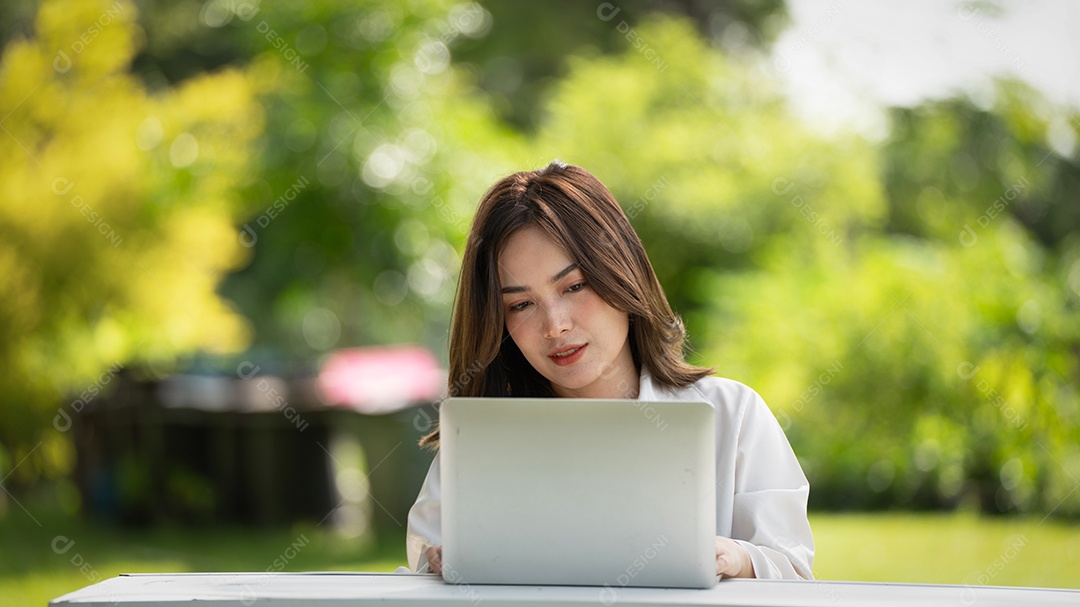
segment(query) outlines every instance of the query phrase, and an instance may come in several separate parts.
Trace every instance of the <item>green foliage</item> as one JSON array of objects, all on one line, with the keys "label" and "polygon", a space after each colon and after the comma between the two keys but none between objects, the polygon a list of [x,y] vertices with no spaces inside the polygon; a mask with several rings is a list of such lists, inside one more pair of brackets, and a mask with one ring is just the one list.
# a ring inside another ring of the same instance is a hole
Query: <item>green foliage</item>
[{"label": "green foliage", "polygon": [[1080,186],[1080,166],[1053,147],[1066,148],[1075,140],[1080,117],[1050,106],[1033,90],[1016,82],[1001,82],[993,106],[984,109],[963,98],[928,103],[916,108],[892,110],[892,135],[884,147],[886,162],[881,175],[891,201],[889,230],[971,246],[978,240],[981,229],[997,221],[999,215],[1007,215],[1027,229],[1039,243],[1060,255],[1069,245],[1080,223],[1080,209],[1068,196]]},{"label": "green foliage", "polygon": [[[222,291],[248,313],[256,330],[255,346],[266,356],[306,361],[340,345],[413,342],[439,343],[445,334],[460,251],[478,192],[510,168],[505,156],[520,145],[514,133],[496,124],[487,102],[470,81],[469,74],[450,64],[448,44],[477,33],[489,16],[479,5],[416,1],[407,9],[394,3],[323,2],[316,5],[265,4],[256,12],[223,4],[219,15],[198,17],[215,25],[219,36],[236,41],[233,51],[251,63],[250,71],[263,89],[268,124],[260,143],[261,163],[254,184],[246,192],[248,214],[236,237],[254,253],[250,265],[230,276]],[[191,34],[206,36],[206,27]]]},{"label": "green foliage", "polygon": [[[53,424],[105,389],[117,366],[137,361],[159,374],[178,369],[186,356],[237,352],[268,366],[278,359],[310,365],[333,347],[418,341],[443,354],[462,241],[477,200],[495,177],[560,159],[587,167],[609,185],[639,231],[671,300],[688,324],[694,360],[759,389],[785,427],[813,483],[812,505],[839,508],[974,506],[989,511],[1080,515],[1080,365],[1080,206],[1080,171],[1073,151],[1080,120],[1016,83],[1001,83],[993,103],[958,98],[890,111],[891,133],[884,142],[849,134],[823,136],[790,112],[770,63],[745,42],[770,39],[780,10],[775,3],[735,2],[709,10],[686,4],[690,19],[638,15],[648,3],[627,2],[611,20],[586,6],[587,21],[563,28],[558,9],[518,9],[439,0],[299,3],[143,1],[141,16],[126,2],[54,0],[40,4],[34,27],[16,25],[26,10],[4,8],[7,43],[0,65],[0,277],[0,472],[18,485],[69,467],[71,446]],[[182,477],[170,489],[196,507],[206,506],[202,489]],[[141,488],[135,469],[128,490]]]},{"label": "green foliage", "polygon": [[[960,101],[895,113],[897,126],[885,149],[884,181],[888,187],[890,221],[883,233],[869,233],[841,254],[819,258],[778,260],[765,274],[718,277],[713,288],[742,295],[717,305],[718,358],[730,362],[764,393],[778,411],[818,487],[814,503],[830,507],[970,505],[994,512],[1034,511],[1076,516],[1080,509],[1075,480],[1080,474],[1080,421],[1078,417],[1080,370],[1074,353],[1080,338],[1080,292],[1076,278],[1075,207],[1057,193],[1072,190],[1077,165],[1050,150],[1046,141],[1017,131],[1016,86],[1005,84],[995,114],[977,110]],[[1030,116],[1022,121],[1045,133],[1045,124]]]},{"label": "green foliage", "polygon": [[855,138],[826,142],[788,112],[781,97],[780,85],[760,62],[734,59],[707,47],[684,21],[662,20],[638,30],[639,37],[662,52],[660,65],[632,49],[617,57],[576,60],[569,76],[555,88],[539,137],[539,148],[594,170],[620,200],[642,238],[673,303],[691,318],[691,334],[700,333],[693,312],[714,295],[697,284],[704,271],[761,266],[772,256],[795,252],[805,255],[850,240],[861,230],[874,228],[885,218],[885,202],[875,174],[875,155],[869,146]]},{"label": "green foliage", "polygon": [[[466,73],[450,64],[448,46],[457,38],[478,33],[488,15],[479,5],[416,1],[407,9],[394,3],[327,2],[293,6],[250,3],[149,3],[142,19],[127,2],[70,1],[42,3],[30,39],[11,41],[4,55],[0,104],[9,135],[0,144],[9,162],[0,171],[4,194],[0,270],[4,275],[0,356],[7,406],[0,410],[0,472],[19,467],[12,483],[65,472],[71,465],[71,445],[61,431],[87,400],[106,390],[115,369],[134,362],[159,375],[178,369],[191,355],[223,355],[254,347],[258,362],[311,361],[334,346],[415,341],[438,344],[448,323],[458,253],[479,191],[510,168],[505,153],[520,146],[512,132],[498,125]],[[190,49],[205,51],[207,58],[193,62]],[[142,81],[128,72],[133,56]]]},{"label": "green foliage", "polygon": [[617,2],[581,2],[577,0],[547,0],[543,2],[483,2],[484,8],[491,13],[492,26],[484,35],[464,40],[454,48],[454,62],[477,74],[479,83],[501,118],[524,132],[533,133],[541,120],[550,86],[566,76],[571,58],[618,52],[631,41],[636,27],[662,13],[690,18],[697,35],[736,51],[769,44],[787,23],[783,0],[729,0],[722,2],[700,1],[673,3],[660,0],[621,0]]},{"label": "green foliage", "polygon": [[1077,312],[1065,305],[1061,285],[1039,272],[1031,257],[1037,246],[1013,224],[985,233],[977,247],[949,246],[897,236],[861,239],[848,263],[791,260],[768,271],[717,277],[712,289],[732,295],[718,302],[716,358],[729,364],[726,371],[756,386],[777,411],[811,478],[817,482],[815,504],[839,508],[896,505],[948,507],[966,501],[990,511],[1033,511],[1075,513],[1079,505],[1070,494],[1077,472],[1077,365],[1068,353],[1077,340]]},{"label": "green foliage", "polygon": [[0,414],[0,471],[15,484],[66,469],[70,446],[53,426],[58,410],[73,416],[82,405],[63,403],[63,395],[104,391],[115,368],[135,359],[154,361],[197,350],[226,351],[242,347],[248,338],[245,322],[213,292],[222,275],[244,262],[246,252],[233,237],[241,205],[237,187],[244,184],[252,161],[251,143],[262,129],[262,114],[249,77],[233,70],[198,76],[178,87],[151,93],[126,71],[139,39],[133,7],[125,2],[83,2],[56,0],[41,4],[33,37],[9,42],[0,65],[0,105],[5,134],[0,140],[0,276],[0,385],[5,386]]},{"label": "green foliage", "polygon": [[[619,56],[577,60],[554,92],[539,135],[540,148],[592,169],[611,187],[637,227],[671,300],[686,318],[700,361],[759,390],[784,424],[813,484],[812,504],[830,508],[975,506],[989,511],[1080,513],[1080,420],[1077,415],[1080,368],[1073,353],[1080,342],[1080,290],[1065,285],[1077,259],[1074,251],[1059,259],[1037,239],[1055,229],[1051,244],[1075,246],[1075,206],[1057,192],[1074,190],[1076,163],[1049,154],[1040,120],[1028,118],[1013,86],[1003,84],[997,113],[979,111],[960,101],[895,113],[895,133],[879,152],[872,143],[853,136],[826,140],[793,117],[780,99],[778,83],[754,60],[739,61],[703,46],[686,23],[672,20],[641,27],[637,35],[672,61],[659,66],[633,48]],[[995,199],[1015,207],[987,214]],[[1024,214],[1037,202],[1047,209],[1041,214]]]}]

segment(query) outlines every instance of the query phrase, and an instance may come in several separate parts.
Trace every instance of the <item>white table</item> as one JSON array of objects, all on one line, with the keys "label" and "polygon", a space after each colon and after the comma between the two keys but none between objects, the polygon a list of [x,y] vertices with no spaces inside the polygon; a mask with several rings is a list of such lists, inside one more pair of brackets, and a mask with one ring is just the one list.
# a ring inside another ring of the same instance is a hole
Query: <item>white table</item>
[{"label": "white table", "polygon": [[898,605],[978,607],[1044,605],[1080,605],[1080,590],[1067,590],[974,586],[804,581],[724,580],[710,590],[549,586],[451,585],[432,575],[373,573],[231,573],[129,574],[106,580],[51,601],[49,606],[156,607],[196,603],[200,607],[232,607],[270,604],[276,607],[372,605],[383,607],[530,607],[548,603],[566,607],[611,607],[698,606],[703,605],[852,607]]}]

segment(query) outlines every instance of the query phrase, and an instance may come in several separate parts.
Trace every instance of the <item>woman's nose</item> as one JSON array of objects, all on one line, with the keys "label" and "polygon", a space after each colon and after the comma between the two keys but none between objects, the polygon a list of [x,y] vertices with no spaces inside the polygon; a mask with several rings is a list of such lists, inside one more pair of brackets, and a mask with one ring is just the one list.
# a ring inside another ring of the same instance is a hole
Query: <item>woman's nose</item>
[{"label": "woman's nose", "polygon": [[553,303],[543,306],[544,322],[543,330],[545,338],[554,338],[569,330],[572,325],[569,312],[563,304],[559,303]]}]

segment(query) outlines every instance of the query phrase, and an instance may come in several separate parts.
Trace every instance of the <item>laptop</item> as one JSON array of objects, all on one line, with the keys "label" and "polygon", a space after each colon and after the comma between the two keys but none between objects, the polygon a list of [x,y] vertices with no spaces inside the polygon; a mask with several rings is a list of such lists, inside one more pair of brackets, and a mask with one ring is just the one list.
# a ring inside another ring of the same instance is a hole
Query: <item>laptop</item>
[{"label": "laptop", "polygon": [[715,410],[708,402],[538,398],[448,398],[440,406],[440,439],[443,545],[443,577],[447,582],[470,584],[573,585],[623,587],[707,588],[715,585]]}]

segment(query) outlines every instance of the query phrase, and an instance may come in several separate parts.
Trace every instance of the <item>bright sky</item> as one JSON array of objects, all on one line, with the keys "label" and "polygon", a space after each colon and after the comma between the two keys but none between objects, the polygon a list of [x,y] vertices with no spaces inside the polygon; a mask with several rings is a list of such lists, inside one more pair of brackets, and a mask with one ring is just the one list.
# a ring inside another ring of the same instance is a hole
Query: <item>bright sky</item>
[{"label": "bright sky", "polygon": [[791,98],[800,110],[830,128],[854,124],[862,130],[883,134],[880,112],[873,109],[881,105],[912,105],[928,98],[946,97],[962,90],[988,102],[992,77],[1006,75],[1021,79],[1042,92],[1053,104],[1080,110],[1080,3],[1069,0],[1003,0],[999,2],[972,2],[952,0],[863,1],[855,0],[788,0],[793,26],[781,35],[774,48],[773,67],[787,76]]}]

